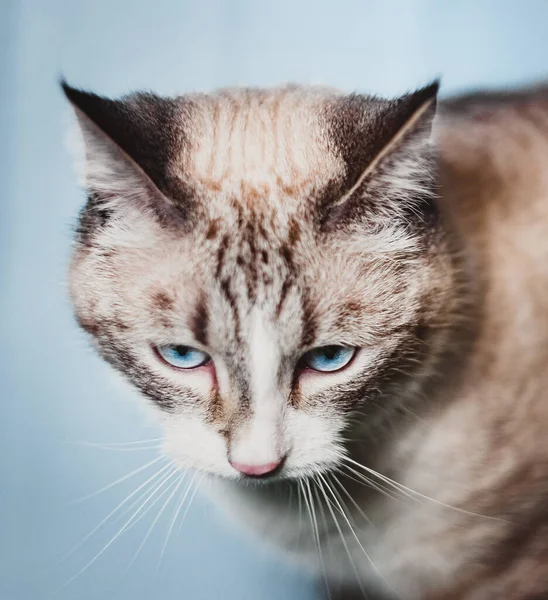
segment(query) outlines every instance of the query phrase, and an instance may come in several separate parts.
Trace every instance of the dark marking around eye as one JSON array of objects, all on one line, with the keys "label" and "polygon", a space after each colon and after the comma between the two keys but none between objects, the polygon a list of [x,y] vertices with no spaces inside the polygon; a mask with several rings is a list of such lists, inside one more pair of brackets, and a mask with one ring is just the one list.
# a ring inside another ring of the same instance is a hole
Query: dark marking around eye
[{"label": "dark marking around eye", "polygon": [[[207,418],[208,422],[213,424],[217,423],[222,424],[225,419],[225,412],[223,400],[216,388],[211,394],[208,401],[207,408]],[[222,430],[219,430],[219,433],[224,436]]]},{"label": "dark marking around eye", "polygon": [[290,394],[288,400],[289,405],[294,408],[299,408],[302,403],[302,396],[296,375],[295,377],[292,386]]},{"label": "dark marking around eye", "polygon": [[313,307],[307,295],[303,295],[302,300],[302,328],[301,345],[304,347],[311,347],[313,344],[316,336],[317,328],[317,322]]},{"label": "dark marking around eye", "polygon": [[207,308],[205,296],[202,295],[197,304],[190,325],[191,330],[196,340],[202,345],[206,346],[208,342],[208,332],[209,316]]},{"label": "dark marking around eye", "polygon": [[163,410],[167,412],[175,412],[181,403],[200,403],[200,398],[190,390],[182,390],[166,381],[164,377],[159,376],[135,356],[130,348],[117,340],[108,330],[103,330],[98,338],[101,352],[104,358],[117,369],[127,376],[138,389],[152,400]]},{"label": "dark marking around eye", "polygon": [[[373,409],[375,404],[380,401],[383,396],[387,398],[391,397],[390,391],[403,385],[408,381],[416,378],[416,374],[427,351],[427,347],[422,340],[415,336],[416,327],[409,327],[394,349],[388,354],[378,359],[376,363],[367,367],[367,371],[348,384],[329,391],[330,401],[343,408],[354,409],[365,404]],[[383,398],[383,409],[388,413],[388,406]]]}]

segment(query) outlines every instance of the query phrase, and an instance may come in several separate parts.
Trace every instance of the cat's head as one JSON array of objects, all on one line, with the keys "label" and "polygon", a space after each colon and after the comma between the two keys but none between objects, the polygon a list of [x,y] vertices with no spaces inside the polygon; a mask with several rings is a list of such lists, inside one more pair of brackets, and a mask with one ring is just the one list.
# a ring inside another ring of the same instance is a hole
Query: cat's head
[{"label": "cat's head", "polygon": [[240,90],[166,98],[143,92],[113,101],[63,85],[76,113],[86,148],[82,174],[89,199],[81,214],[70,274],[71,294],[79,323],[92,337],[100,353],[162,411],[167,440],[166,449],[178,464],[233,478],[272,472],[292,478],[335,467],[345,447],[345,436],[356,417],[363,426],[375,422],[386,409],[395,390],[405,397],[407,376],[415,383],[432,363],[450,304],[451,264],[437,210],[435,164],[430,138],[437,88],[436,84],[391,101],[360,95],[344,95],[325,89],[290,87],[268,90]]}]

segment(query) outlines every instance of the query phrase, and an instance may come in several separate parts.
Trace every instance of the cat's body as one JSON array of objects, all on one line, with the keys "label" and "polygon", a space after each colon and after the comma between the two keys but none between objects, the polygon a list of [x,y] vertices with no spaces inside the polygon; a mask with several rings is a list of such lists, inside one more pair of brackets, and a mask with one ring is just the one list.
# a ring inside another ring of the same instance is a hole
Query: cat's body
[{"label": "cat's body", "polygon": [[[427,88],[394,104],[303,88],[234,92],[169,101],[148,97],[125,107],[66,88],[78,110],[87,146],[86,184],[93,197],[83,217],[72,272],[73,296],[79,321],[94,336],[101,352],[164,410],[168,452],[179,463],[221,476],[214,484],[215,494],[231,514],[327,578],[331,583],[394,598],[430,600],[541,599],[548,595],[548,92],[540,90],[492,97],[478,95],[441,104],[434,126],[439,166],[436,185],[429,138],[435,88]],[[170,373],[144,347],[191,343],[211,355],[214,372]],[[336,343],[363,348],[345,369],[323,376],[298,367],[301,353]],[[251,462],[282,465],[278,481],[245,483],[231,465]]]}]

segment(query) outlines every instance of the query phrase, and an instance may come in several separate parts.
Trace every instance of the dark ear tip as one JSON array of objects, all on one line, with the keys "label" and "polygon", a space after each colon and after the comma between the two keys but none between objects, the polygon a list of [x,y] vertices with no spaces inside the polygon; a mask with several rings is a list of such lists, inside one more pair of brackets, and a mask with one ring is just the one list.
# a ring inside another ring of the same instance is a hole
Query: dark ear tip
[{"label": "dark ear tip", "polygon": [[59,84],[65,96],[69,101],[73,105],[77,106],[79,97],[84,93],[69,85],[64,76],[62,74],[59,78]]},{"label": "dark ear tip", "polygon": [[71,87],[63,75],[60,75],[58,81],[59,84],[66,97],[70,100],[71,99],[71,95],[76,91],[75,88]]},{"label": "dark ear tip", "polygon": [[96,94],[73,87],[69,85],[64,76],[60,76],[59,80],[59,84],[69,102],[76,107],[82,109],[94,98],[98,98]]},{"label": "dark ear tip", "polygon": [[417,93],[426,100],[432,99],[436,98],[440,88],[441,82],[439,77],[438,77],[432,81],[428,84],[423,87],[424,88],[419,89]]},{"label": "dark ear tip", "polygon": [[431,108],[435,109],[437,102],[437,97],[440,86],[440,79],[436,78],[430,83],[420,88],[414,92],[408,93],[399,99],[413,112],[423,106],[428,106]]}]

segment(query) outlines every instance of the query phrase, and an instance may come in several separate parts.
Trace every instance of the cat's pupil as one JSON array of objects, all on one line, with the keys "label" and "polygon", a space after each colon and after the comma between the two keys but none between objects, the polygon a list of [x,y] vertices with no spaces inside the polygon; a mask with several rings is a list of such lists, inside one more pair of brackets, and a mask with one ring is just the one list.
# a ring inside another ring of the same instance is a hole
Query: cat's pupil
[{"label": "cat's pupil", "polygon": [[341,348],[338,346],[326,346],[326,347],[322,349],[322,353],[327,360],[333,360],[337,358],[341,351]]},{"label": "cat's pupil", "polygon": [[190,350],[191,349],[187,346],[179,345],[180,346],[175,346],[173,349],[176,354],[180,357],[184,357],[188,355]]}]

